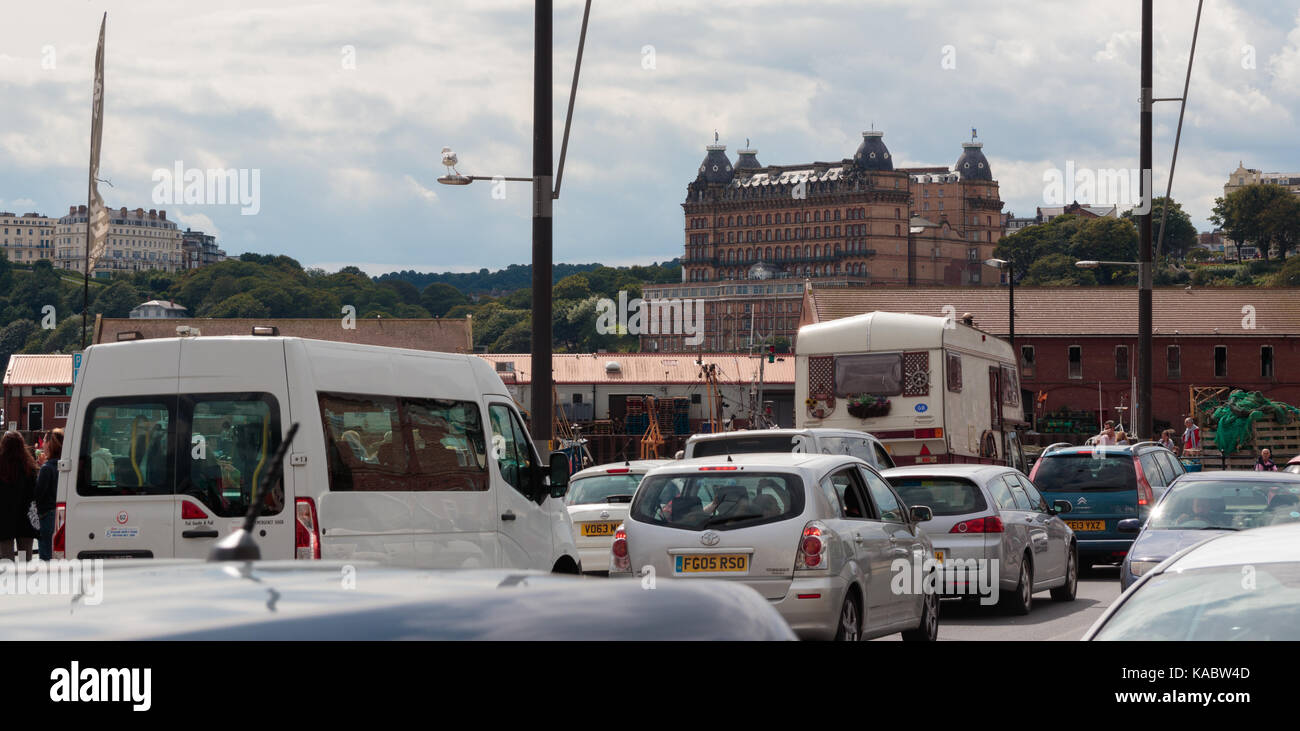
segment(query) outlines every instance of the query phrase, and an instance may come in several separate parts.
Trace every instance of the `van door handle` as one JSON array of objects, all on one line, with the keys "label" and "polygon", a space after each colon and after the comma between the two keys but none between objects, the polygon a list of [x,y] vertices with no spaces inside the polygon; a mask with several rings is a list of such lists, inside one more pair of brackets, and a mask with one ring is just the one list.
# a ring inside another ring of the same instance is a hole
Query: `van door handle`
[{"label": "van door handle", "polygon": [[864,541],[863,537],[859,534],[854,534],[854,542],[860,544],[864,542]]},{"label": "van door handle", "polygon": [[516,515],[512,511],[508,511],[500,516],[502,520],[511,521],[516,520]]},{"label": "van door handle", "polygon": [[203,530],[185,530],[181,533],[184,538],[215,538],[219,536],[219,532],[214,529],[207,529]]}]

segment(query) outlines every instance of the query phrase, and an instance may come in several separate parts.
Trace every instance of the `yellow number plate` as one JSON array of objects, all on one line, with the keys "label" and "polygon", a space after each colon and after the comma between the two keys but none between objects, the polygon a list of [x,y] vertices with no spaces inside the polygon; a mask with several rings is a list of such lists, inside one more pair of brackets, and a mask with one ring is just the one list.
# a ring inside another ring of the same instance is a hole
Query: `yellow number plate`
[{"label": "yellow number plate", "polygon": [[594,537],[613,536],[620,523],[614,522],[593,522],[581,524],[581,536],[586,537]]},{"label": "yellow number plate", "polygon": [[727,572],[743,573],[748,571],[748,555],[679,555],[675,557],[675,567],[676,573],[704,573]]},{"label": "yellow number plate", "polygon": [[938,563],[942,564],[944,560],[945,554],[944,550],[934,550],[934,557]]},{"label": "yellow number plate", "polygon": [[1075,521],[1067,521],[1067,525],[1074,531],[1105,531],[1105,520],[1077,520]]}]

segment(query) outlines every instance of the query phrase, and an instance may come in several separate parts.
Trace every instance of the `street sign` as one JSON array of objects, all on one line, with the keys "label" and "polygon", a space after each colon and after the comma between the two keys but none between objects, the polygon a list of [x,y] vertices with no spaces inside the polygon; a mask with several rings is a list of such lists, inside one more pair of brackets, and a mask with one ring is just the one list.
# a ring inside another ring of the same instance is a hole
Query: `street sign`
[{"label": "street sign", "polygon": [[73,382],[75,386],[82,361],[82,352],[75,352],[73,355]]}]

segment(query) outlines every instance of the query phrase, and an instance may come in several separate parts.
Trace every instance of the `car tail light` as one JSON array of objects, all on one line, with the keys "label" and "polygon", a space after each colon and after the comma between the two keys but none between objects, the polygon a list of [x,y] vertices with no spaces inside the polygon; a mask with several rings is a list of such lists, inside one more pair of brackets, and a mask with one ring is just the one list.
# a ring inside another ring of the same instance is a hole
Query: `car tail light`
[{"label": "car tail light", "polygon": [[989,516],[982,518],[976,518],[956,523],[949,532],[958,534],[967,533],[1000,533],[1004,532],[1004,525],[999,516]]},{"label": "car tail light", "polygon": [[811,521],[805,527],[801,536],[797,551],[795,568],[808,570],[823,569],[826,549],[826,527],[818,521]]},{"label": "car tail light", "polygon": [[203,520],[209,517],[199,506],[188,500],[182,500],[182,520]]},{"label": "car tail light", "polygon": [[712,466],[699,467],[699,471],[731,471],[740,469],[735,465],[716,465]]},{"label": "car tail light", "polygon": [[630,571],[630,561],[626,530],[621,525],[615,533],[613,542],[611,546],[611,550],[613,557],[614,570],[622,571]]},{"label": "car tail light", "polygon": [[607,473],[612,474],[622,474],[630,472],[630,468],[625,467],[621,468],[611,468],[606,470]]},{"label": "car tail light", "polygon": [[1138,458],[1134,456],[1133,461],[1136,472],[1138,488],[1138,506],[1148,506],[1154,501],[1152,488],[1145,475]]},{"label": "car tail light", "polygon": [[55,523],[52,539],[52,558],[59,559],[65,558],[66,548],[66,504],[61,502],[56,504]]},{"label": "car tail light", "polygon": [[295,500],[295,559],[321,559],[321,551],[317,515],[314,501],[310,498],[298,496]]}]

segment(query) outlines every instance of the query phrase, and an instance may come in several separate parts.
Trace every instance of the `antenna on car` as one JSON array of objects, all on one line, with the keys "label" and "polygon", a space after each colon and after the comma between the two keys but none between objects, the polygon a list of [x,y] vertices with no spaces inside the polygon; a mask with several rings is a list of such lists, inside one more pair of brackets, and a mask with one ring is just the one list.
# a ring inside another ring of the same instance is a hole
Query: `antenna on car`
[{"label": "antenna on car", "polygon": [[209,561],[252,561],[261,559],[260,549],[252,537],[252,531],[261,512],[264,494],[271,489],[273,476],[280,473],[283,461],[296,434],[299,425],[296,421],[290,427],[283,441],[275,452],[268,470],[262,476],[251,498],[250,505],[242,526],[214,545],[207,559]]}]

